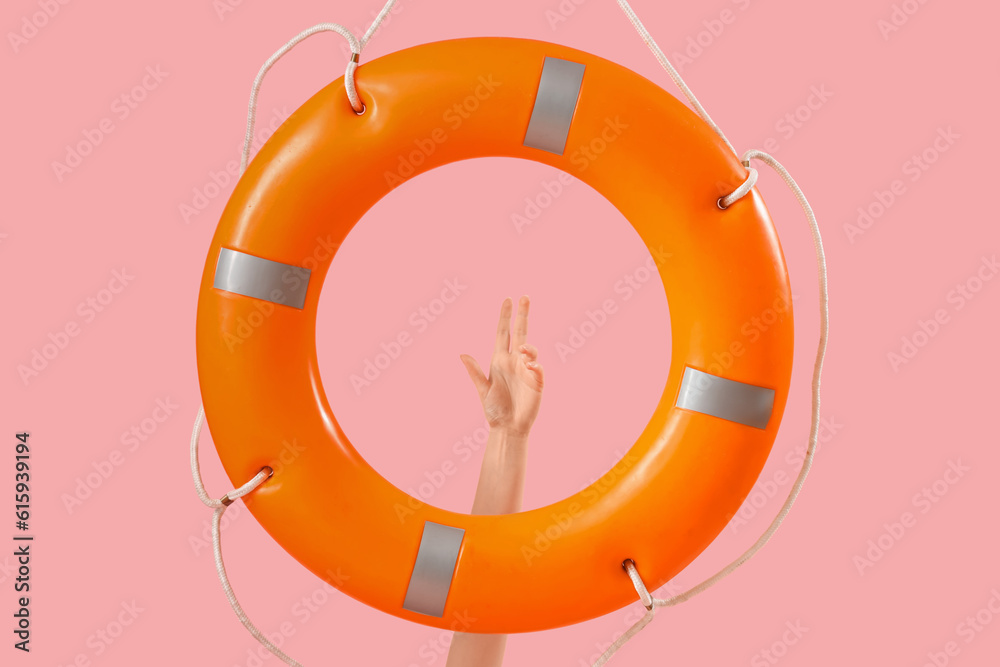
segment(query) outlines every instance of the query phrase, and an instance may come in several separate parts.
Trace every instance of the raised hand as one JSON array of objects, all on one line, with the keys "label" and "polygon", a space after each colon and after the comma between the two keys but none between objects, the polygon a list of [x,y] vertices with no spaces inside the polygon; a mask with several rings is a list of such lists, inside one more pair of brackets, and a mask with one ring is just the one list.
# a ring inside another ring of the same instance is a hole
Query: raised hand
[{"label": "raised hand", "polygon": [[519,301],[512,334],[510,321],[513,305],[510,297],[504,300],[501,306],[495,346],[489,369],[489,377],[485,376],[474,358],[466,354],[459,355],[475,386],[491,429],[500,429],[512,435],[526,437],[538,413],[544,379],[543,369],[537,360],[538,352],[536,348],[526,343],[529,302],[528,296],[522,296]]}]

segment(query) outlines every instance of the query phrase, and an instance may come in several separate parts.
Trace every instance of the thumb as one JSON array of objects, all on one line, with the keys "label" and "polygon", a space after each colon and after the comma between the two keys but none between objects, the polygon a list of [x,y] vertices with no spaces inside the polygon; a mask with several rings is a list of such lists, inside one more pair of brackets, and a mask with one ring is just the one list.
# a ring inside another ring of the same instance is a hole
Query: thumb
[{"label": "thumb", "polygon": [[489,383],[487,379],[474,358],[466,354],[461,354],[460,358],[464,365],[472,381],[475,386],[481,400],[483,400],[489,388]]}]

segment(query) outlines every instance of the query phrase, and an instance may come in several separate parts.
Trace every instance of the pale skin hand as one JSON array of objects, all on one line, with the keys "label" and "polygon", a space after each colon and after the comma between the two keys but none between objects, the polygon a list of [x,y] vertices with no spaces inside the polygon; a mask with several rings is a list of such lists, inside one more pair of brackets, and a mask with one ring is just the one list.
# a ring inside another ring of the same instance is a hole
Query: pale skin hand
[{"label": "pale skin hand", "polygon": [[[495,346],[487,378],[473,357],[464,354],[460,356],[477,391],[490,427],[472,514],[501,514],[518,512],[521,508],[527,457],[528,434],[538,412],[544,380],[543,370],[537,359],[538,349],[526,343],[529,300],[526,295],[520,298],[512,332],[510,322],[513,305],[511,299],[505,299],[501,307]],[[501,667],[507,636],[503,634],[478,634],[454,632],[446,667]]]}]

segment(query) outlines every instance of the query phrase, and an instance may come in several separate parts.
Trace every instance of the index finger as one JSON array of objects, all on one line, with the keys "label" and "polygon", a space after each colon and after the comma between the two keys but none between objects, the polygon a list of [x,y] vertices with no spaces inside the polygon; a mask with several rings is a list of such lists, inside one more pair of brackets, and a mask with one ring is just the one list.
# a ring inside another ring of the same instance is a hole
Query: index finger
[{"label": "index finger", "polygon": [[523,295],[520,299],[517,313],[514,324],[514,332],[513,349],[519,349],[521,345],[525,343],[527,334],[528,324],[529,299],[527,295]]},{"label": "index finger", "polygon": [[510,298],[505,298],[501,306],[500,317],[498,325],[494,354],[509,352],[510,340],[510,320],[512,308],[512,302]]}]

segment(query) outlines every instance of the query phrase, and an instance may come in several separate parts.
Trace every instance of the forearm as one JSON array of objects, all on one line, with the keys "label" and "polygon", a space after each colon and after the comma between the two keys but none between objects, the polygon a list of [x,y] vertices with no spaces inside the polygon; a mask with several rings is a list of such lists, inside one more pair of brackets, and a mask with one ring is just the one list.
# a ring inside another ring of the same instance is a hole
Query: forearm
[{"label": "forearm", "polygon": [[471,513],[485,515],[515,513],[521,510],[527,459],[527,434],[514,433],[502,428],[491,428],[485,451],[478,486]]},{"label": "forearm", "polygon": [[[521,510],[527,454],[527,436],[511,433],[503,429],[493,428],[490,432],[484,456],[472,514],[501,514],[517,512]],[[500,667],[504,656],[507,634],[475,634],[455,632],[453,636],[446,667]]]},{"label": "forearm", "polygon": [[501,667],[503,660],[507,638],[507,634],[469,634],[457,631],[453,635],[445,667]]}]

